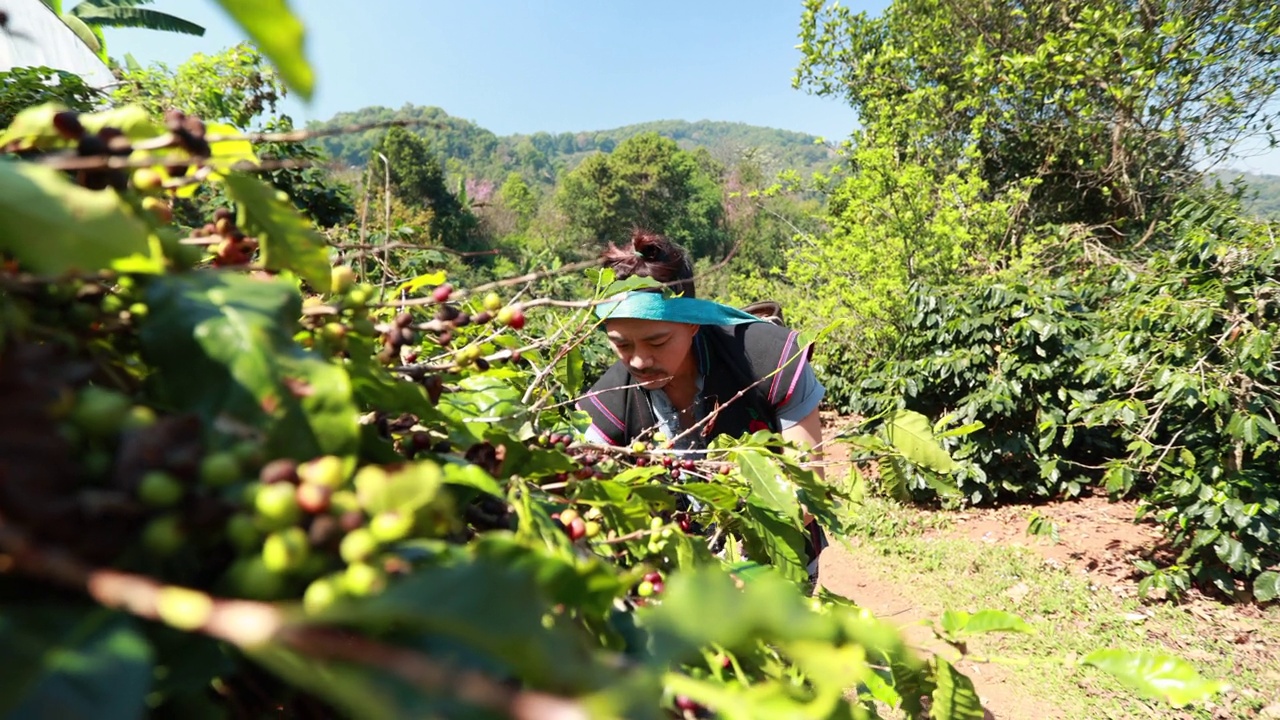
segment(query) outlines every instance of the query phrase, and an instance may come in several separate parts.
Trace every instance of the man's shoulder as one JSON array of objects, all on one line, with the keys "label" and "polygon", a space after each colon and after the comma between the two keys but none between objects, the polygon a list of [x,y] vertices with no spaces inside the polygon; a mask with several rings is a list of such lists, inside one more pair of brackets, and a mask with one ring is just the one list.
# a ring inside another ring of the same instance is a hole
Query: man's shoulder
[{"label": "man's shoulder", "polygon": [[728,326],[719,326],[715,328],[719,337],[732,349],[743,352],[749,357],[761,354],[775,356],[783,352],[788,345],[795,345],[798,341],[798,333],[789,327],[766,322],[754,322]]}]

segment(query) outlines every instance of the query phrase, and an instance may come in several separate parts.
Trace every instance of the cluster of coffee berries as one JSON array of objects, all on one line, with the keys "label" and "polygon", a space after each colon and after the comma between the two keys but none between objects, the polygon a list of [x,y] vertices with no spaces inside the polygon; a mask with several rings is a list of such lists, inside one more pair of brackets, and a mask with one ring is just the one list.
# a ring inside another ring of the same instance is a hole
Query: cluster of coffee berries
[{"label": "cluster of coffee berries", "polygon": [[391,364],[400,360],[402,348],[415,343],[417,339],[417,334],[413,326],[414,319],[411,313],[407,311],[402,311],[396,315],[391,325],[382,335],[383,346],[378,356],[379,361],[385,364]]},{"label": "cluster of coffee berries", "polygon": [[572,541],[576,542],[584,538],[589,540],[599,536],[601,532],[601,526],[599,521],[600,513],[598,509],[592,507],[584,514],[580,515],[576,509],[571,507],[552,515]]},{"label": "cluster of coffee berries", "polygon": [[644,598],[662,594],[665,588],[663,575],[659,572],[655,571],[651,571],[643,576],[642,580],[635,589],[637,595]]},{"label": "cluster of coffee berries", "polygon": [[[79,114],[73,111],[62,111],[53,116],[53,126],[62,138],[76,142],[75,152],[78,157],[127,157],[133,153],[133,144],[120,127],[104,126],[95,133],[90,133],[81,122]],[[128,185],[129,175],[121,169],[94,168],[77,171],[76,180],[80,185],[92,190],[102,190],[109,187],[123,193]]]},{"label": "cluster of coffee berries", "polygon": [[193,231],[193,237],[210,238],[222,238],[212,246],[212,264],[216,267],[227,267],[247,265],[258,250],[259,244],[257,239],[247,236],[237,225],[233,212],[226,208],[219,208],[213,212],[212,221]]},{"label": "cluster of coffee berries", "polygon": [[173,136],[176,144],[190,155],[199,158],[207,158],[213,153],[206,138],[206,131],[204,122],[199,118],[175,109],[171,109],[165,112],[165,126]]}]

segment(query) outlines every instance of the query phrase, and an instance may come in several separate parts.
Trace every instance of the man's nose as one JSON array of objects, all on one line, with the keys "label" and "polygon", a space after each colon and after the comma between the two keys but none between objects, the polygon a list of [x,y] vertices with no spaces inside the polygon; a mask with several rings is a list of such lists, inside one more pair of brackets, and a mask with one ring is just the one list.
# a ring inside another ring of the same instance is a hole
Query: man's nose
[{"label": "man's nose", "polygon": [[652,365],[651,358],[637,354],[631,357],[629,364],[633,369],[642,370]]}]

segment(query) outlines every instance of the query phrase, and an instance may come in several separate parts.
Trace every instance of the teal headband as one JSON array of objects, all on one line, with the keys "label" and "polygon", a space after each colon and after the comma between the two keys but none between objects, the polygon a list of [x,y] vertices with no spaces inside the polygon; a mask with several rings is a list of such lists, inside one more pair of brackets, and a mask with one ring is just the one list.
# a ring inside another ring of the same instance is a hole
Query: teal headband
[{"label": "teal headband", "polygon": [[708,300],[683,297],[665,297],[662,293],[645,291],[633,291],[618,298],[595,306],[595,313],[600,319],[626,318],[706,325],[732,325],[753,322],[764,322],[761,318],[739,309]]}]

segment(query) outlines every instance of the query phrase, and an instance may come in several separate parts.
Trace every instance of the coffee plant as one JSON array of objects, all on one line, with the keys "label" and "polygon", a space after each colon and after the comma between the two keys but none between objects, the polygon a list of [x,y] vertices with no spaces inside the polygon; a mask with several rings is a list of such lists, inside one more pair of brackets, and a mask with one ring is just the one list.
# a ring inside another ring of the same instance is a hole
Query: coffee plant
[{"label": "coffee plant", "polygon": [[[553,270],[458,288],[441,272],[406,278],[354,270],[284,193],[256,175],[263,168],[252,144],[231,129],[176,110],[158,120],[136,105],[85,113],[47,103],[21,111],[0,137],[0,167],[0,610],[6,661],[0,708],[11,717],[114,718],[178,716],[628,718],[874,717],[886,705],[915,718],[981,718],[974,686],[944,657],[920,657],[891,626],[809,582],[800,517],[807,510],[838,540],[858,504],[848,487],[822,483],[783,440],[768,432],[716,440],[704,457],[682,456],[667,437],[622,448],[583,442],[584,417],[572,405],[585,384],[582,343],[595,332],[591,305],[643,281],[615,281],[610,272],[567,264],[593,292],[588,300],[540,294]],[[1110,673],[1140,693],[1182,706],[1222,689],[1177,659],[1102,649],[1078,662]],[[918,413],[889,415],[878,432],[845,438],[856,448],[944,481],[951,462]],[[1024,622],[1002,613],[948,613],[937,633],[958,645],[976,633],[1027,631]],[[171,204],[205,186],[227,200],[191,226],[176,223]],[[293,17],[276,5],[227,7],[259,37]],[[310,70],[283,42],[268,45],[291,85],[308,82]]]},{"label": "coffee plant", "polygon": [[[1277,256],[1270,227],[1244,218],[1226,200],[1187,200],[1159,230],[1158,250],[1142,261],[1075,262],[1067,275],[1014,282],[987,281],[949,288],[914,288],[912,298],[916,313],[898,348],[902,360],[879,360],[862,384],[857,409],[869,415],[901,406],[941,421],[961,423],[963,431],[940,437],[960,466],[955,475],[961,501],[971,503],[1077,495],[1090,484],[1115,496],[1140,496],[1141,514],[1155,517],[1168,530],[1169,551],[1138,562],[1144,594],[1156,587],[1175,597],[1196,586],[1234,598],[1270,601],[1280,596],[1280,557],[1274,549],[1280,528],[1280,498],[1273,481],[1279,437],[1274,332]],[[939,494],[921,472],[908,468],[888,490],[923,500]]]}]

